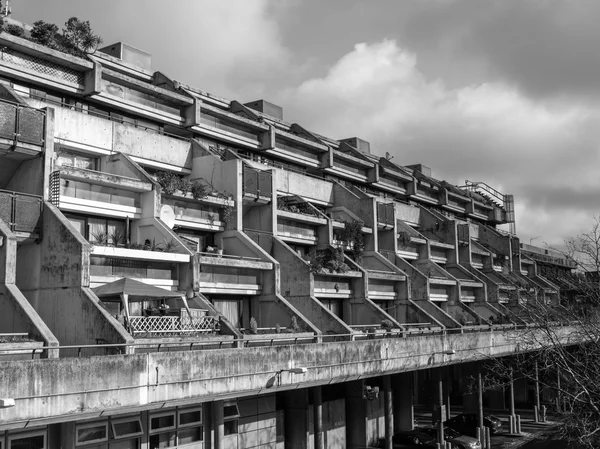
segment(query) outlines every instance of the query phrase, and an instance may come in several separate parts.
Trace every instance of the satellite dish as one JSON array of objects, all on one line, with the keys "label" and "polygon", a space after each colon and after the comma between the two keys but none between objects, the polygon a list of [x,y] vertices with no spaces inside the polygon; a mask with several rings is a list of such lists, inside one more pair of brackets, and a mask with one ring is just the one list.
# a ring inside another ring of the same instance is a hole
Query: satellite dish
[{"label": "satellite dish", "polygon": [[162,205],[161,209],[160,210],[160,219],[172,230],[175,224],[175,214],[173,208],[169,205]]},{"label": "satellite dish", "polygon": [[393,156],[388,152],[385,153],[385,157],[388,161],[389,160],[393,159],[394,156]]}]

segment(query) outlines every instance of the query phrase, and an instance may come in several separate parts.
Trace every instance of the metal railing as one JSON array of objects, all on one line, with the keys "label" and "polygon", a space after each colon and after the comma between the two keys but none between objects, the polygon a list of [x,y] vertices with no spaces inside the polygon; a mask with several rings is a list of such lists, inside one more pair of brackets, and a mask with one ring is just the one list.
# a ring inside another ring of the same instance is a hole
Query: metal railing
[{"label": "metal railing", "polygon": [[16,103],[0,100],[0,138],[10,139],[16,143],[21,142],[34,145],[43,146],[45,134],[45,127],[46,115],[45,111],[39,110],[31,107]]},{"label": "metal railing", "polygon": [[41,196],[2,190],[0,190],[0,219],[7,223],[12,232],[21,232],[34,233],[40,231],[40,223],[43,206],[43,200]]},{"label": "metal railing", "polygon": [[[187,350],[218,349],[245,348],[251,346],[272,346],[280,344],[282,339],[289,345],[309,344],[319,344],[317,339],[321,339],[322,343],[345,342],[370,339],[413,338],[424,336],[448,336],[469,333],[510,332],[532,329],[544,326],[536,324],[492,324],[469,326],[447,329],[436,327],[422,327],[417,323],[402,324],[403,329],[395,329],[390,333],[368,333],[356,332],[349,334],[329,334],[306,336],[297,336],[291,335],[287,338],[282,338],[283,334],[277,334],[277,337],[271,337],[259,338],[250,340],[242,338],[229,338],[215,341],[214,339],[207,341],[200,337],[195,341],[178,342],[168,343],[158,341],[154,343],[149,341],[130,343],[100,344],[92,345],[87,344],[58,346],[41,346],[25,350],[16,346],[10,348],[10,343],[6,343],[6,347],[1,347],[0,360],[5,356],[11,356],[10,351],[18,351],[22,353],[31,352],[32,357],[46,350],[60,350],[61,357],[83,357],[84,351],[93,351],[96,356],[99,349],[112,354],[125,353],[127,348],[140,348],[145,352],[152,351],[159,352],[163,349],[174,348],[187,348]],[[549,323],[557,327],[562,327],[579,324],[575,322],[557,322]]]}]

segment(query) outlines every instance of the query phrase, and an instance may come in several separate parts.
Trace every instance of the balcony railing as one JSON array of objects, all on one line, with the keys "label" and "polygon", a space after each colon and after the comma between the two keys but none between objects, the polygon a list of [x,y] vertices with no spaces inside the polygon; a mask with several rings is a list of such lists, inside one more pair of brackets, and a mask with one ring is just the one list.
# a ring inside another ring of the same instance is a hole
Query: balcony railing
[{"label": "balcony railing", "polygon": [[0,219],[9,225],[11,232],[20,232],[33,233],[38,232],[43,205],[43,201],[41,197],[22,193],[0,190]]},{"label": "balcony railing", "polygon": [[268,171],[257,170],[244,164],[243,171],[243,194],[246,195],[257,198],[261,197],[270,199],[272,196],[272,174]]},{"label": "balcony railing", "polygon": [[161,337],[180,336],[185,333],[188,336],[195,336],[209,334],[218,334],[220,329],[220,324],[219,317],[211,316],[198,317],[196,318],[172,316],[153,316],[149,317],[130,317],[128,323],[128,329],[133,335],[138,337],[147,336],[152,338]]},{"label": "balcony railing", "polygon": [[19,104],[4,101],[0,100],[0,138],[10,139],[15,142],[21,142],[34,145],[42,146],[44,143],[46,112]]}]

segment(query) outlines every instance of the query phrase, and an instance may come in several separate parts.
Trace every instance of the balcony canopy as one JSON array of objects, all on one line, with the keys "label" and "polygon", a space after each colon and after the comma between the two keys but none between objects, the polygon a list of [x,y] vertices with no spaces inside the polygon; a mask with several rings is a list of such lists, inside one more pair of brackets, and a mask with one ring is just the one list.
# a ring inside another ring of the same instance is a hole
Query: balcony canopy
[{"label": "balcony canopy", "polygon": [[186,296],[181,293],[170,291],[128,278],[122,278],[118,280],[92,289],[98,297],[104,301],[111,301],[120,302],[124,295],[132,301],[143,301],[149,298],[181,298]]}]

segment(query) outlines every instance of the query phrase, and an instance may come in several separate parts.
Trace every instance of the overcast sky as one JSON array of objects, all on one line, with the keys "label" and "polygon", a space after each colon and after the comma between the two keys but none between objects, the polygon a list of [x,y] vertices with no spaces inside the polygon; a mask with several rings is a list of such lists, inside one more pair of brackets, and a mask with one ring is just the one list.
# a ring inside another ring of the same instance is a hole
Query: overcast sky
[{"label": "overcast sky", "polygon": [[269,0],[99,0],[11,0],[13,18],[29,23],[41,19],[61,26],[72,15],[88,21],[106,44],[123,41],[152,54],[153,68],[181,81],[229,99],[245,102],[263,98],[284,107],[284,119],[336,139],[356,136],[371,142],[371,152],[382,155],[389,151],[400,164],[422,163],[431,167],[434,177],[462,185],[465,180],[484,181],[503,192],[515,194],[518,233],[524,243],[557,243],[588,228],[599,211],[600,119],[600,26],[600,2],[596,0]]}]

